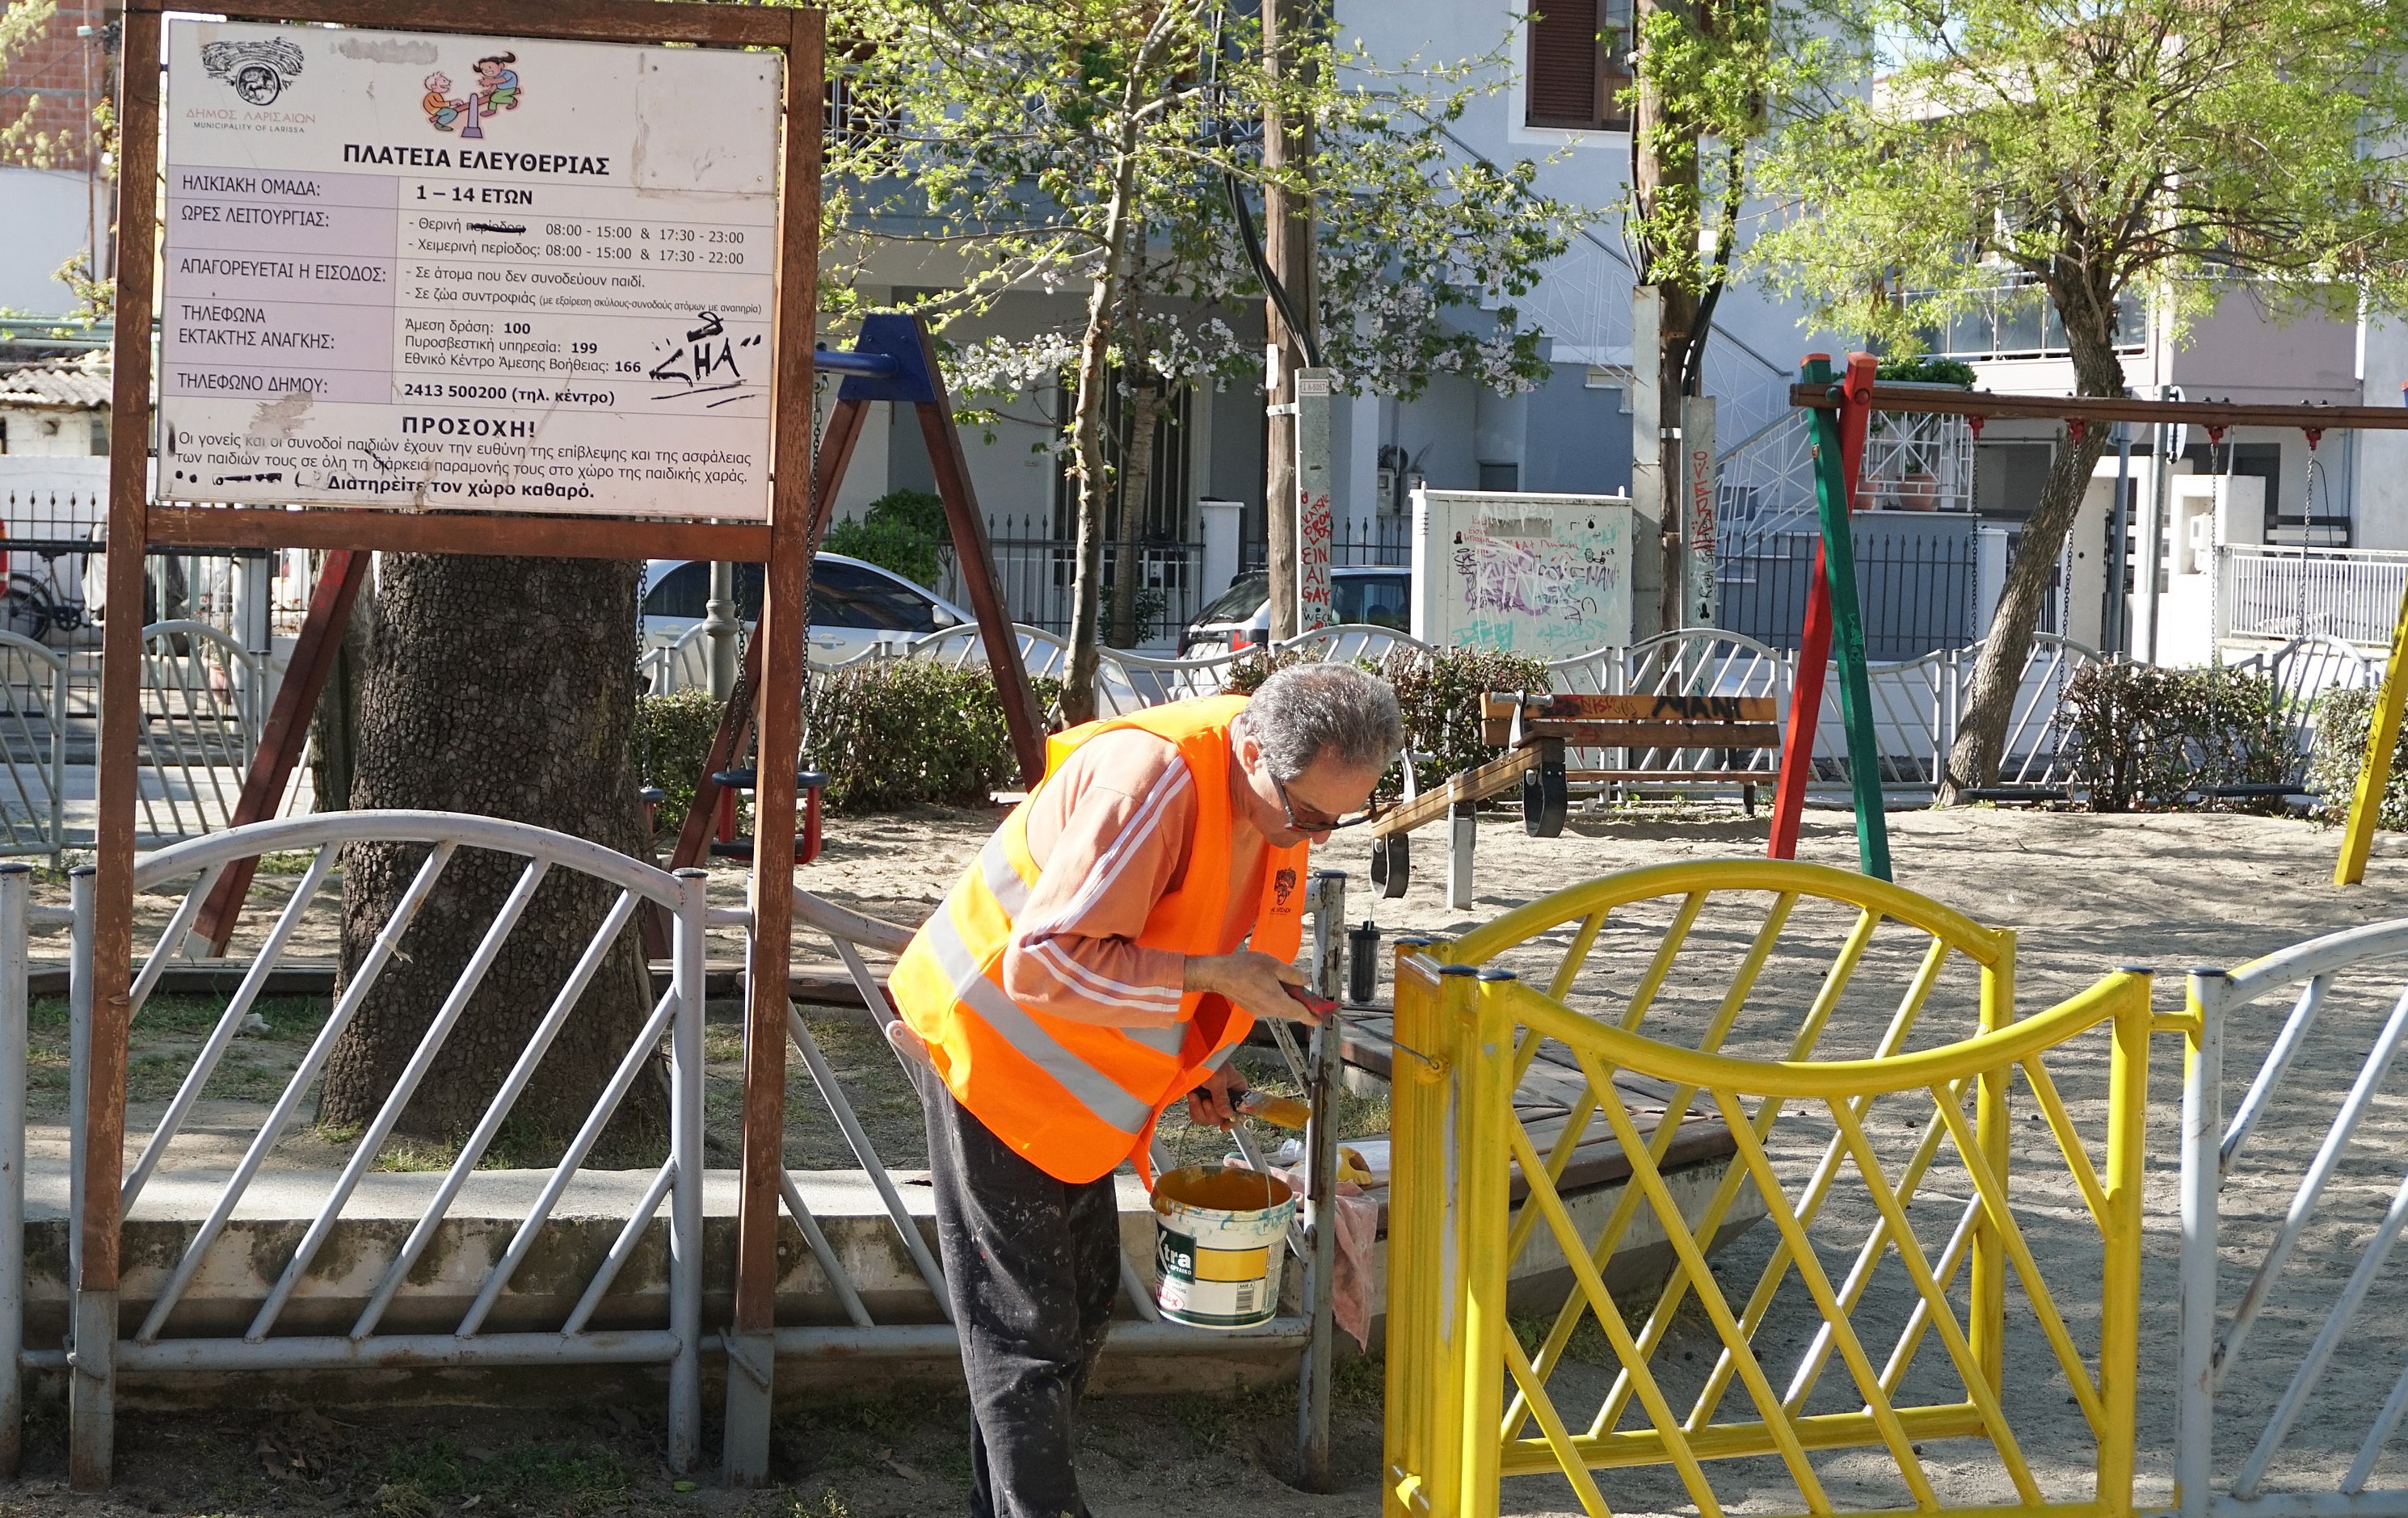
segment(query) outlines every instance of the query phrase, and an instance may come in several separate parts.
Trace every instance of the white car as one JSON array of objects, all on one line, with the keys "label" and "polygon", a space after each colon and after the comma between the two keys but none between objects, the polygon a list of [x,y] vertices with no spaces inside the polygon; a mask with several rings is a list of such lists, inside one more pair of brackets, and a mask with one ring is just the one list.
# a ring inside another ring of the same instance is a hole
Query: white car
[{"label": "white car", "polygon": [[[836,664],[885,642],[890,646],[954,626],[975,623],[970,613],[890,570],[862,560],[823,551],[815,556],[810,590],[810,655],[817,664]],[[706,618],[710,586],[709,562],[658,558],[648,562],[641,609],[644,648],[671,646]],[[736,615],[749,628],[758,622],[763,599],[764,567],[757,564],[736,565]]]}]

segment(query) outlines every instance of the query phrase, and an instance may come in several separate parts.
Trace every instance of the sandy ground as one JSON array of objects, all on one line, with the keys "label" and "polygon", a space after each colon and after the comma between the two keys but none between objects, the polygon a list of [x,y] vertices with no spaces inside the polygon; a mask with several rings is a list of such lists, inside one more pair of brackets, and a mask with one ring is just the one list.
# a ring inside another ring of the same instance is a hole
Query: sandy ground
[{"label": "sandy ground", "polygon": [[[2159,966],[2159,1006],[2175,1008],[2184,966],[2234,964],[2311,936],[2408,911],[2408,839],[2383,838],[2366,888],[2342,894],[2329,884],[2337,834],[2300,823],[2224,815],[2119,818],[1982,809],[1891,814],[1899,881],[1979,920],[2019,933],[2017,1009],[2044,1009],[2120,963]],[[864,1515],[957,1511],[964,1482],[958,1396],[940,1392],[921,1398],[803,1408],[783,1439],[779,1494],[678,1493],[646,1465],[646,1425],[608,1424],[620,1478],[546,1487],[509,1451],[388,1492],[394,1451],[455,1439],[436,1425],[395,1424],[382,1444],[343,1430],[322,1435],[321,1474],[277,1473],[252,1448],[261,1417],[130,1418],[120,1446],[151,1511],[452,1511],[473,1498],[489,1511],[715,1510]],[[1278,1393],[1101,1401],[1089,1416],[1082,1462],[1097,1518],[1213,1508],[1274,1515],[1376,1512],[1377,1404],[1369,1366],[1354,1374],[1339,1417],[1341,1492],[1310,1497],[1280,1482],[1293,1416]],[[1641,865],[1761,852],[1762,823],[1577,817],[1563,838],[1534,841],[1502,818],[1481,827],[1476,907],[1461,913],[1443,906],[1444,846],[1437,829],[1418,838],[1423,865],[1403,901],[1375,903],[1382,928],[1458,933],[1565,885]],[[2408,1095],[2387,1075],[2361,1134],[2228,1384],[2219,1466],[2237,1465],[2389,1199],[2408,1129]],[[2396,971],[2343,981],[2278,1102],[2227,1182],[2223,1299],[2229,1308],[2400,988]],[[2142,1500],[2163,1501],[2170,1491],[2180,1042],[2152,1042],[2139,1460]],[[830,854],[801,880],[837,900],[905,923],[927,909],[982,838],[991,812],[937,812],[833,823]],[[2277,1468],[2277,1487],[2340,1471],[2408,1356],[2408,1293],[2394,1264],[2385,1269]],[[2015,1214],[2077,1344],[2090,1354],[2098,1334],[2098,1234],[2027,1088],[2013,1096]],[[2086,1497],[2090,1436],[2017,1281],[2009,1288],[2007,1416],[2042,1489],[2056,1498]],[[1792,914],[1728,1036],[1734,1053],[1784,1050],[1849,921],[1808,903]],[[1762,924],[1770,899],[1713,901],[1699,917],[1646,1024],[1666,1039],[1696,1041]],[[1828,1056],[1870,1049],[1911,979],[1926,940],[1895,925],[1877,935],[1816,1052]],[[1619,1016],[1662,937],[1670,908],[1650,903],[1616,914],[1576,980],[1570,1000],[1584,1010]],[[2095,1032],[2050,1055],[2046,1066],[2101,1164],[2107,1050]],[[1956,1439],[1928,1443],[1923,1463],[1943,1500],[1998,1502],[2014,1493],[1986,1444]],[[1903,1504],[1909,1497],[1885,1454],[1863,1450],[1813,1456],[1817,1476],[1841,1508]],[[1844,1278],[1874,1218],[1856,1176],[1846,1170],[1809,1232],[1832,1280]],[[1768,1375],[1784,1390],[1819,1319],[1792,1274],[1756,1337]],[[1853,1320],[1875,1366],[1887,1359],[1914,1296],[1893,1257],[1872,1272]],[[1804,1507],[1776,1460],[1742,1460],[1709,1468],[1724,1506],[1748,1512]],[[1692,1306],[1656,1357],[1668,1393],[1684,1411],[1717,1351],[1712,1327]],[[1970,1192],[1944,1145],[1909,1212],[1926,1253],[1936,1258]],[[1577,1333],[1549,1393],[1577,1427],[1593,1417],[1608,1382],[1595,1327]],[[1785,1113],[1767,1146],[1794,1195],[1825,1151],[1829,1117],[1801,1105]],[[1922,1048],[1971,1028],[1975,981],[1960,960],[1941,975],[1909,1041]],[[1867,1125],[1892,1178],[1934,1112],[1928,1094],[1875,1102]],[[1632,1468],[1599,1478],[1617,1511],[1681,1511],[1690,1504],[1669,1471]],[[2237,1020],[2227,1058],[2227,1109],[2239,1098],[2281,1019],[2279,1006]],[[1774,1235],[1762,1226],[1717,1257],[1715,1278],[1736,1308],[1770,1260]],[[1905,1377],[1903,1400],[1952,1401],[1961,1394],[1938,1339],[1927,1337]],[[1507,1482],[1506,1511],[1537,1516],[1579,1511],[1563,1481],[1531,1477]],[[36,1439],[33,1485],[0,1492],[0,1510],[63,1511],[44,1485],[59,1469],[54,1438]],[[1813,813],[1800,856],[1852,866],[1856,849],[1845,815]],[[1351,871],[1356,919],[1367,910],[1366,845],[1341,837],[1320,863]],[[1558,928],[1504,957],[1529,977],[1553,972],[1569,936]],[[1805,1411],[1844,1411],[1862,1402],[1834,1354]],[[576,1441],[534,1414],[513,1439]],[[2374,1483],[2402,1485],[2408,1464],[2386,1454]],[[1720,1415],[1751,1419],[1746,1390],[1733,1386]],[[232,1470],[214,1485],[180,1485],[176,1471]],[[726,872],[713,894],[740,897],[740,879]],[[328,953],[331,939],[304,938],[297,953]],[[1534,1342],[1547,1319],[1515,1325]]]}]

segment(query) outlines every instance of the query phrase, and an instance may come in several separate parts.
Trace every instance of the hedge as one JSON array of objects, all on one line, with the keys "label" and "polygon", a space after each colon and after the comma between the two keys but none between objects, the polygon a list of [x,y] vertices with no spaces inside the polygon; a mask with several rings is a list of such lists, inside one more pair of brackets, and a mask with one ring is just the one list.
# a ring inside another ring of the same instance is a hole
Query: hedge
[{"label": "hedge", "polygon": [[[1452,648],[1431,654],[1398,646],[1375,666],[1357,661],[1388,680],[1397,693],[1411,752],[1433,756],[1430,764],[1416,760],[1416,780],[1425,789],[1501,755],[1504,750],[1484,742],[1478,700],[1490,691],[1544,691],[1549,687],[1543,660],[1484,648]],[[1250,654],[1233,663],[1227,689],[1239,694],[1252,694],[1273,670],[1308,660],[1299,652],[1274,655]],[[1377,795],[1391,800],[1401,795],[1402,770],[1398,766],[1384,778]]]},{"label": "hedge", "polygon": [[[831,814],[891,811],[920,804],[983,806],[994,790],[1018,787],[1021,774],[993,677],[983,666],[955,669],[924,659],[873,660],[855,669],[813,678],[809,686],[807,764],[828,774],[823,805]],[[1058,680],[1036,679],[1039,707],[1050,706],[1058,692]]]},{"label": "hedge", "polygon": [[2278,783],[2286,779],[2291,760],[2290,724],[2273,681],[2266,676],[2220,666],[2177,669],[2118,662],[2083,666],[2074,673],[2064,698],[2069,728],[2066,754],[2074,789],[2087,791],[2090,809],[2101,812],[2174,809],[2190,804],[2202,793],[2220,786]]},{"label": "hedge", "polygon": [[[1020,773],[993,680],[982,666],[956,670],[926,660],[878,660],[831,675],[813,675],[808,687],[806,765],[829,775],[822,802],[830,814],[889,812],[917,805],[982,806],[995,790],[1018,787]],[[1450,649],[1433,658],[1399,648],[1374,668],[1397,690],[1412,751],[1435,756],[1417,772],[1424,788],[1502,752],[1483,742],[1476,701],[1487,690],[1543,690],[1546,668],[1539,660],[1487,650]],[[638,755],[649,781],[666,792],[656,828],[666,835],[681,826],[719,719],[720,705],[700,690],[638,698]],[[1294,654],[1269,659],[1255,654],[1235,662],[1228,689],[1248,695],[1275,668],[1301,660]],[[1040,706],[1050,706],[1059,694],[1058,680],[1035,679]],[[1394,798],[1401,790],[1400,767],[1383,780],[1382,795]]]},{"label": "hedge", "polygon": [[[2376,691],[2369,689],[2341,689],[2328,692],[2317,699],[2316,735],[2305,785],[2321,797],[2320,816],[2336,823],[2345,817],[2354,798],[2367,745]],[[2383,830],[2408,831],[2408,728],[2404,728],[2395,746],[2388,780],[2377,813],[2377,827]]]},{"label": "hedge", "polygon": [[681,829],[720,719],[721,704],[703,690],[695,689],[663,695],[638,696],[634,739],[638,765],[644,782],[662,790],[666,795],[655,817],[655,833],[671,836]]}]

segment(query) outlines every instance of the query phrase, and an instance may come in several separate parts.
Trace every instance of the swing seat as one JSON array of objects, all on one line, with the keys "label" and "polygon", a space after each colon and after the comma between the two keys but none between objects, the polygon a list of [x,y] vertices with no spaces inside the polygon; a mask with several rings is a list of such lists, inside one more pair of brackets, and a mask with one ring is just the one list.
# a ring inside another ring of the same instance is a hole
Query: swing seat
[{"label": "swing seat", "polygon": [[[813,863],[821,854],[823,843],[821,795],[828,779],[824,772],[798,769],[796,779],[803,819],[796,838],[795,862],[798,865]],[[711,773],[710,780],[722,789],[731,809],[734,793],[752,793],[757,785],[757,767],[742,766]],[[755,839],[745,838],[732,838],[711,841],[710,851],[711,856],[748,859],[754,857]]]}]

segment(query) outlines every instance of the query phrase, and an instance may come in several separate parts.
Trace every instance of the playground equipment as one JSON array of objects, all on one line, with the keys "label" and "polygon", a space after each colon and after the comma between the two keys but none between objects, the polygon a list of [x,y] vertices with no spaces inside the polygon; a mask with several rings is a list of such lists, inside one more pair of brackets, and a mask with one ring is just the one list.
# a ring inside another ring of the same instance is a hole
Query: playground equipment
[{"label": "playground equipment", "polygon": [[[2233,426],[2298,427],[2315,447],[2325,433],[2344,428],[2408,430],[2408,408],[2244,404],[2124,398],[2018,396],[1917,386],[1882,386],[1874,381],[1875,359],[1852,354],[1845,383],[1831,385],[1827,357],[1810,354],[1790,403],[1817,409],[1816,478],[1823,533],[1810,591],[1797,681],[1769,852],[1773,858],[1794,858],[1826,654],[1836,627],[1861,867],[1886,878],[1886,839],[1878,810],[1878,778],[1867,774],[1875,756],[1868,703],[1850,704],[1863,664],[1859,619],[1853,653],[1847,629],[1856,611],[1844,504],[1852,501],[1871,411],[1969,416],[1977,427],[1992,416],[2060,420],[2076,439],[2093,424],[2122,422],[2194,424],[2218,440]],[[2403,599],[2335,875],[2336,885],[2361,882],[2408,694],[2408,595]],[[1975,786],[1960,793],[1980,800],[1986,793]],[[1860,731],[1856,710],[1868,711]]]},{"label": "playground equipment", "polygon": [[[1410,832],[1443,815],[1454,819],[1449,849],[1449,904],[1470,907],[1477,802],[1519,785],[1526,834],[1548,838],[1561,834],[1572,784],[1657,780],[1693,785],[1734,780],[1742,786],[1746,809],[1753,815],[1756,787],[1773,774],[1740,765],[1737,752],[1768,749],[1780,741],[1777,697],[1727,695],[1489,693],[1482,697],[1483,742],[1510,750],[1505,756],[1452,777],[1431,793],[1417,792],[1408,766],[1406,798],[1371,823],[1373,882],[1388,899],[1403,896],[1410,883]],[[1617,767],[1569,767],[1567,749],[1659,760]],[[1721,754],[1721,767],[1695,768],[1681,763],[1681,754],[1694,752]]]},{"label": "playground equipment", "polygon": [[[2053,1010],[2015,1019],[2013,938],[1869,876],[1788,863],[1725,861],[1636,870],[1555,894],[1447,944],[1400,941],[1397,967],[1398,1034],[1436,1062],[1399,1069],[1396,1085],[1384,1512],[1494,1515],[1503,1476],[1559,1472],[1592,1514],[1609,1511],[1591,1471],[1670,1466],[1700,1512],[1723,1511],[1707,1463],[1757,1455],[1776,1459],[1810,1512],[1834,1508],[1811,1453],[1865,1447],[1887,1454],[1898,1495],[1924,1511],[1973,1511],[1919,1454],[1921,1439],[1986,1439],[2021,1511],[2116,1515],[2130,1511],[2150,975],[2121,970]],[[2035,1382],[2060,1400],[2047,1369],[2062,1373],[2088,1425],[2096,1461],[2090,1492],[2045,1491],[2014,1425]],[[1614,1131],[1635,1180],[1601,1229],[1580,1228],[1554,1186],[1572,1144],[1599,1117]],[[1704,1242],[1747,1184],[1766,1199],[1780,1242],[1744,1303],[1734,1302],[1706,1265]],[[1681,1206],[1659,1168],[1686,1114],[1701,1098],[1726,1120],[1741,1159],[1702,1208]],[[2111,1040],[2105,1169],[2098,1168],[2049,1072],[2052,1053],[2097,1028]],[[1567,1260],[1573,1285],[1534,1353],[1507,1323],[1507,1273],[1543,1228]],[[2056,1227],[2044,1276],[2007,1188],[2042,1158],[2064,1166],[2080,1227]],[[1642,1314],[1615,1296],[1597,1267],[1642,1219],[1664,1232],[1675,1267]],[[1556,1133],[1532,1133],[1505,1098],[1542,1048],[1564,1051],[1585,1077]],[[1756,990],[1785,939],[1837,913],[1821,973],[1771,987],[1761,1003],[1805,1010],[1766,1021]],[[1576,1332],[1590,1320],[1609,1345],[1612,1381],[1584,1422],[1567,1415],[1582,1381],[1559,1375]],[[1582,970],[1602,939],[1645,971],[1600,1006]],[[1693,1300],[1712,1325],[1720,1353],[1678,1361],[1667,1349],[1675,1318]],[[1766,1323],[1784,1303],[1816,1325],[1782,1382]],[[2010,1288],[2042,1331],[2042,1365],[2010,1367]],[[1617,1073],[1664,1083],[1663,1116],[1648,1126],[1616,1088]],[[1853,1014],[1867,970],[1904,981],[1886,1017]],[[2046,1120],[2046,1146],[2008,1122],[2018,1078]],[[1931,1397],[1916,1356],[1936,1339],[1953,1396]],[[1771,896],[1751,934],[1727,925],[1732,896]],[[1685,995],[1675,970],[1719,946],[1723,958]],[[1501,962],[1551,960],[1541,992]],[[2078,1311],[2058,1304],[2095,1272],[2100,1293]],[[1737,1385],[1753,1415],[1716,1416]],[[1908,1286],[1874,1287],[1893,1255]],[[2088,1357],[2072,1331],[2087,1316],[2097,1327]],[[1835,1354],[1847,1382],[1816,1393]],[[1833,1252],[1854,1262],[1836,1282],[1822,1262]],[[1821,1156],[1798,1184],[1799,1149]]]}]

